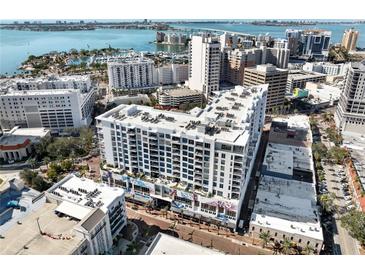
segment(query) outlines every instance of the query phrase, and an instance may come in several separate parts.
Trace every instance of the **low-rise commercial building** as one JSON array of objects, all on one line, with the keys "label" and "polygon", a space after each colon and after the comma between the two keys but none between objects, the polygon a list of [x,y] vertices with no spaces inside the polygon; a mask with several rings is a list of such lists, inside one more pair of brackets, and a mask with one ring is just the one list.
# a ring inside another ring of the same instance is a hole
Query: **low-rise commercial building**
[{"label": "low-rise commercial building", "polygon": [[322,73],[328,75],[334,76],[337,75],[345,75],[350,65],[349,63],[333,64],[334,63],[324,62],[308,62],[303,65],[303,70],[309,72],[315,72]]},{"label": "low-rise commercial building", "polygon": [[0,161],[4,162],[8,162],[19,161],[25,159],[33,152],[34,144],[40,142],[42,138],[50,135],[50,131],[44,128],[22,128],[16,127],[9,131],[4,131],[2,136],[0,136]]},{"label": "low-rise commercial building", "polygon": [[196,105],[201,106],[205,99],[203,93],[199,91],[191,90],[187,88],[183,88],[165,89],[160,88],[157,94],[158,98],[159,105],[161,106],[174,107],[178,107],[183,104],[192,104]]},{"label": "low-rise commercial building", "polygon": [[249,228],[249,232],[253,238],[259,238],[262,232],[269,233],[271,239],[282,243],[284,239],[288,239],[293,242],[302,247],[309,245],[313,247],[318,254],[321,249],[323,242],[323,236],[317,202],[315,186],[316,182],[311,148],[312,142],[311,132],[308,117],[303,115],[298,115],[285,118],[277,118],[273,120],[260,178],[257,194]]},{"label": "low-rise commercial building", "polygon": [[120,186],[126,190],[126,197],[131,200],[144,203],[152,202],[159,207],[168,206],[174,211],[196,218],[205,219],[210,222],[217,222],[234,229],[239,218],[240,210],[255,159],[264,122],[267,84],[254,87],[244,88],[238,85],[235,89],[223,92],[204,108],[190,113],[166,112],[146,106],[128,105],[121,105],[101,115],[96,118],[101,156],[105,163],[102,176],[104,181]]},{"label": "low-rise commercial building", "polygon": [[[5,217],[9,220],[0,226],[1,237],[0,254],[13,255],[17,254],[42,255],[50,254],[63,255],[71,254],[76,255],[87,255],[110,254],[113,240],[126,224],[126,217],[124,201],[124,191],[120,188],[115,188],[101,184],[97,184],[90,180],[69,175],[53,186],[46,192],[30,196],[31,191],[27,190],[20,197],[18,193],[23,186],[16,184],[16,188],[9,192],[1,192],[0,206],[1,220]],[[6,211],[1,210],[6,206]],[[14,215],[9,219],[9,215]],[[22,198],[25,194],[27,197]]]},{"label": "low-rise commercial building", "polygon": [[309,72],[301,70],[290,70],[288,75],[286,89],[286,93],[288,94],[292,94],[293,90],[297,88],[300,89],[304,89],[307,82],[325,82],[326,78],[326,74],[319,73],[315,72]]}]

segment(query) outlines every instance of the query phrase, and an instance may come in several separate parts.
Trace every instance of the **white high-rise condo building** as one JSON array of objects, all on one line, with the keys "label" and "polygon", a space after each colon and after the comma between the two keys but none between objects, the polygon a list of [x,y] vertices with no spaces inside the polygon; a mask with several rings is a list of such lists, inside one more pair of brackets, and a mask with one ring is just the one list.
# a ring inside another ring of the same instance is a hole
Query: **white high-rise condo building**
[{"label": "white high-rise condo building", "polygon": [[357,63],[351,63],[351,67],[347,71],[344,87],[336,110],[335,117],[335,121],[338,128],[344,132],[353,133],[365,134],[365,59],[361,62]]},{"label": "white high-rise condo building", "polygon": [[44,127],[55,131],[60,132],[68,128],[78,128],[84,126],[88,126],[92,120],[92,113],[95,100],[95,88],[87,92],[81,92],[77,89],[50,89],[48,90],[10,90],[1,95],[0,102],[0,124],[3,129],[10,129],[16,126],[27,127],[31,128],[38,127]]},{"label": "white high-rise condo building", "polygon": [[189,45],[189,88],[195,90],[201,91],[205,93],[206,97],[209,98],[210,93],[219,90],[220,72],[220,59],[221,55],[220,50],[220,43],[218,37],[212,37],[205,35],[200,36],[193,36],[191,41]]},{"label": "white high-rise condo building", "polygon": [[222,92],[203,109],[196,108],[188,113],[168,112],[144,106],[132,105],[121,105],[97,117],[97,126],[99,142],[102,158],[106,162],[103,166],[103,181],[123,187],[126,191],[126,198],[143,203],[151,202],[160,207],[168,206],[174,211],[197,218],[209,221],[215,221],[232,228],[236,226],[256,155],[265,118],[265,107],[268,84],[247,88],[238,85],[232,90]]},{"label": "white high-rise condo building", "polygon": [[143,57],[133,57],[121,59],[116,61],[108,62],[108,67],[109,87],[119,89],[131,89],[146,88],[150,88],[155,86],[154,73],[154,64],[153,60],[148,59]]}]

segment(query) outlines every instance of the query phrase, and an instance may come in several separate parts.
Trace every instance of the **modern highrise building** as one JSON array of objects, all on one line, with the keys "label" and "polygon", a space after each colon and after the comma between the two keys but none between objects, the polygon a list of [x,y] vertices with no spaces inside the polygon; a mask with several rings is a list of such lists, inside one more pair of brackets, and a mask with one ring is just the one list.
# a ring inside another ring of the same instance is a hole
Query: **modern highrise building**
[{"label": "modern highrise building", "polygon": [[217,91],[219,90],[220,72],[220,61],[221,57],[220,48],[220,43],[218,37],[211,37],[207,35],[200,36],[193,36],[191,41],[189,45],[189,88],[200,91],[204,92],[206,97],[209,98],[211,92]]},{"label": "modern highrise building", "polygon": [[117,89],[131,89],[146,88],[150,88],[155,86],[154,71],[154,64],[153,60],[141,57],[131,57],[129,58],[125,58],[118,61],[108,62],[108,67],[109,87]]},{"label": "modern highrise building", "polygon": [[266,106],[266,113],[271,112],[275,108],[280,108],[284,105],[286,87],[288,74],[288,70],[284,69],[280,69],[270,64],[264,65],[259,65],[255,67],[245,69],[244,78],[244,86],[251,86],[261,84],[268,84],[268,90]]},{"label": "modern highrise building", "polygon": [[131,105],[121,105],[97,117],[97,127],[101,156],[104,162],[102,180],[123,187],[126,191],[126,198],[145,203],[151,202],[160,207],[168,206],[174,211],[209,222],[218,222],[222,225],[235,228],[239,219],[241,205],[246,192],[264,123],[267,84],[248,88],[237,86],[232,90],[223,92],[209,103],[205,109],[194,109],[189,113],[167,112],[145,106]]},{"label": "modern highrise building", "polygon": [[237,85],[243,85],[244,71],[245,67],[251,67],[262,63],[262,49],[250,49],[246,50],[236,49],[232,50],[231,48],[225,48],[222,52],[221,62],[220,79],[221,81],[225,81]]},{"label": "modern highrise building", "polygon": [[351,63],[351,66],[347,72],[344,87],[336,110],[335,117],[335,121],[338,128],[344,132],[354,133],[365,134],[365,59],[361,62],[357,63]]},{"label": "modern highrise building", "polygon": [[317,30],[305,30],[301,36],[301,40],[302,50],[301,54],[305,56],[317,58],[322,59],[325,55],[325,51],[329,50],[331,35],[331,31]]},{"label": "modern highrise building", "polygon": [[359,31],[356,31],[356,30],[352,28],[345,31],[343,35],[342,42],[341,44],[346,50],[351,51],[355,50],[356,48],[357,41],[359,36]]},{"label": "modern highrise building", "polygon": [[303,32],[302,30],[297,30],[287,29],[286,32],[286,36],[288,43],[288,48],[290,51],[290,56],[295,56],[300,55],[300,39]]},{"label": "modern highrise building", "polygon": [[331,36],[331,31],[317,30],[296,30],[286,29],[286,35],[288,42],[288,47],[291,56],[300,56],[302,55],[308,57],[312,57],[316,58],[321,59],[326,55],[326,51],[330,50],[329,49]]}]

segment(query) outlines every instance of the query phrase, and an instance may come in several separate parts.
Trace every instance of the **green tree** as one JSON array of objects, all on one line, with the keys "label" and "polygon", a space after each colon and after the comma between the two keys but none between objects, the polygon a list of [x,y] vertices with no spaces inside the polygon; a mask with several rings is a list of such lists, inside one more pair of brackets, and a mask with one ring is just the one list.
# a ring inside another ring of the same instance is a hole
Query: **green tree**
[{"label": "green tree", "polygon": [[349,231],[350,235],[356,239],[360,242],[362,246],[365,246],[365,213],[360,211],[352,210],[352,211],[345,215],[341,218],[341,225]]},{"label": "green tree", "polygon": [[314,247],[309,244],[305,244],[307,245],[304,247],[302,251],[304,252],[302,253],[306,255],[310,255],[314,254],[315,250]]},{"label": "green tree", "polygon": [[344,163],[344,160],[349,157],[349,153],[346,148],[337,147],[333,147],[329,150],[329,154],[331,158],[335,163],[340,164]]},{"label": "green tree", "polygon": [[269,232],[261,232],[259,235],[260,240],[261,238],[262,243],[262,247],[265,248],[268,244],[270,242],[271,236]]},{"label": "green tree", "polygon": [[25,169],[21,171],[19,175],[20,175],[20,178],[27,184],[25,185],[31,186],[32,184],[32,180],[37,176],[37,172],[35,172],[29,169]]},{"label": "green tree", "polygon": [[67,159],[66,159],[62,161],[60,165],[60,167],[61,167],[63,171],[69,171],[73,168],[73,164],[71,160]]},{"label": "green tree", "polygon": [[59,173],[57,172],[55,168],[49,168],[47,172],[47,176],[50,181],[55,182],[57,181]]},{"label": "green tree", "polygon": [[323,194],[319,196],[319,200],[322,206],[322,207],[326,212],[331,213],[335,209],[334,202],[334,193],[330,194]]},{"label": "green tree", "polygon": [[32,183],[32,188],[34,188],[36,190],[41,192],[47,190],[50,186],[43,178],[38,175],[37,176],[33,178]]},{"label": "green tree", "polygon": [[283,254],[287,255],[291,254],[292,244],[292,242],[287,238],[286,237],[283,241],[282,245],[282,249],[281,249]]}]

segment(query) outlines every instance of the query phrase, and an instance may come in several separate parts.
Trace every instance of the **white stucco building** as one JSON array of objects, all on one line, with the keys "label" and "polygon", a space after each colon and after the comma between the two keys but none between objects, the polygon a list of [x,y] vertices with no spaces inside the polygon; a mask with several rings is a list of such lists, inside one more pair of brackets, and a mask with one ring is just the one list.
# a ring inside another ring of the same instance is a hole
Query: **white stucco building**
[{"label": "white stucco building", "polygon": [[91,80],[89,75],[79,75],[61,76],[57,76],[53,76],[36,78],[14,79],[13,84],[14,89],[19,90],[33,90],[56,89],[78,89],[82,92],[87,92],[91,89],[92,85]]},{"label": "white stucco building", "polygon": [[189,45],[189,88],[195,90],[201,91],[205,93],[205,94],[208,99],[211,93],[219,90],[220,72],[220,61],[221,57],[220,48],[220,43],[218,37],[212,37],[205,35],[200,36],[193,36],[191,41]]},{"label": "white stucco building", "polygon": [[76,128],[89,125],[92,120],[92,115],[96,94],[95,88],[87,92],[82,92],[77,89],[48,89],[46,90],[9,90],[0,96],[0,124],[3,129],[10,129],[16,126],[27,127],[31,128],[36,127],[44,127],[54,131],[61,132],[67,128]]},{"label": "white stucco building", "polygon": [[127,89],[150,88],[155,86],[154,75],[154,64],[153,60],[148,59],[141,56],[136,57],[124,58],[122,59],[108,62],[108,69],[109,87],[117,89]]},{"label": "white stucco building", "polygon": [[257,151],[265,117],[265,107],[267,92],[267,84],[248,88],[237,85],[235,89],[223,92],[203,109],[197,109],[189,113],[163,111],[144,106],[130,105],[121,105],[97,117],[97,126],[102,158],[105,162],[103,180],[122,187],[126,190],[126,198],[141,202],[153,202],[158,206],[170,206],[172,210],[191,216],[217,221],[234,229],[239,217],[240,210]]},{"label": "white stucco building", "polygon": [[343,132],[351,133],[351,132],[359,134],[365,134],[365,97],[364,99],[365,91],[365,59],[361,62],[357,63],[351,63],[351,66],[346,74],[344,86],[334,117],[337,127]]}]

